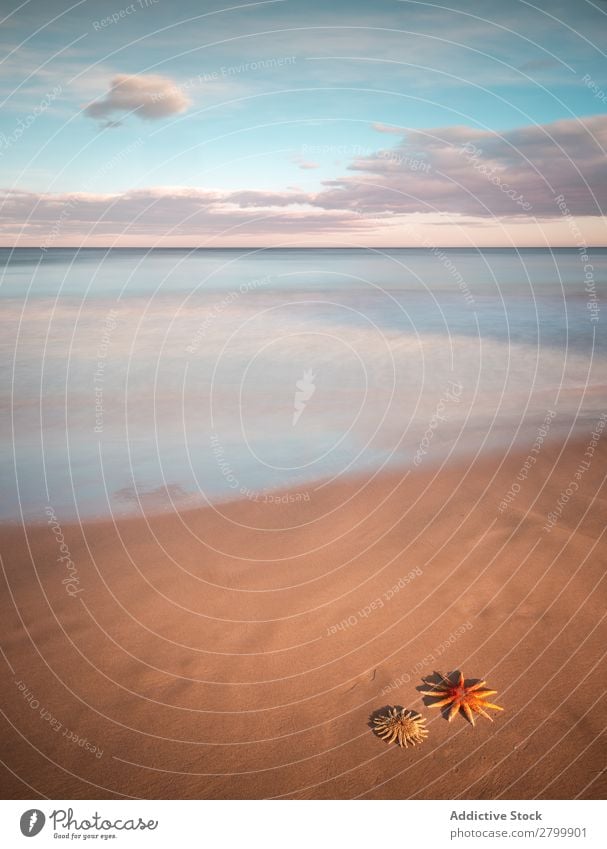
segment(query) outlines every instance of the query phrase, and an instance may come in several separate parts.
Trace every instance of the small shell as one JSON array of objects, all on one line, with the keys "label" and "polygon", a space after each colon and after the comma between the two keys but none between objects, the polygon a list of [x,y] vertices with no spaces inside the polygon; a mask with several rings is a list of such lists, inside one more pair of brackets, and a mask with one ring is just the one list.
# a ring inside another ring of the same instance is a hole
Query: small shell
[{"label": "small shell", "polygon": [[409,743],[414,746],[418,743],[422,743],[428,734],[428,730],[424,726],[426,719],[414,711],[390,707],[387,713],[373,718],[373,722],[375,726],[374,730],[377,735],[389,743],[396,742],[402,747],[407,748]]}]

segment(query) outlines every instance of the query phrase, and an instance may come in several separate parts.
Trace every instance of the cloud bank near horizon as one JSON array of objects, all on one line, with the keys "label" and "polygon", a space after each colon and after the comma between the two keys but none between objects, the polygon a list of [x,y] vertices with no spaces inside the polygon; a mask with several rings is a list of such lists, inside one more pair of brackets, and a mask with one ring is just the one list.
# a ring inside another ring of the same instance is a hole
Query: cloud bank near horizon
[{"label": "cloud bank near horizon", "polygon": [[[290,188],[283,191],[253,190],[234,191],[164,186],[107,194],[85,192],[53,194],[4,190],[0,215],[0,237],[4,244],[79,244],[102,236],[116,242],[150,244],[165,240],[196,244],[201,240],[217,238],[235,243],[284,236],[310,238],[350,234],[358,243],[375,236],[408,243],[398,228],[411,221],[430,220],[434,226],[451,222],[467,228],[489,228],[498,233],[504,222],[560,221],[564,205],[571,217],[598,218],[607,205],[607,175],[604,152],[607,145],[607,115],[564,120],[497,133],[457,125],[424,130],[376,125],[376,132],[397,139],[396,144],[352,159],[340,178],[323,181],[315,192]],[[158,102],[171,110],[186,108],[183,102],[167,98]],[[131,93],[121,103],[142,97],[140,90],[127,88]],[[94,117],[111,114],[102,107]],[[572,231],[564,243],[575,243]],[[152,110],[146,117],[159,116]]]}]

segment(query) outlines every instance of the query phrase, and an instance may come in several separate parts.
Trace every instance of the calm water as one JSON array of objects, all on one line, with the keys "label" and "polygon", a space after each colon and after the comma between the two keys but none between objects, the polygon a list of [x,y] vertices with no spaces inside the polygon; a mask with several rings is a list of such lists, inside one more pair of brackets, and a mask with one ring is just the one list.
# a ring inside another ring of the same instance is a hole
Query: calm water
[{"label": "calm water", "polygon": [[[585,431],[605,408],[607,372],[603,311],[595,322],[579,251],[426,250],[346,250],[188,251],[0,249],[2,438],[1,453],[6,482],[1,518],[42,517],[46,503],[67,517],[119,513],[239,497],[260,498],[275,488],[289,489],[295,498],[311,497],[314,481],[388,465],[406,468],[441,463],[450,452],[468,456],[517,440],[529,444],[549,409],[557,411],[551,427],[564,433],[573,427]],[[604,302],[607,250],[590,250],[599,306]]]}]

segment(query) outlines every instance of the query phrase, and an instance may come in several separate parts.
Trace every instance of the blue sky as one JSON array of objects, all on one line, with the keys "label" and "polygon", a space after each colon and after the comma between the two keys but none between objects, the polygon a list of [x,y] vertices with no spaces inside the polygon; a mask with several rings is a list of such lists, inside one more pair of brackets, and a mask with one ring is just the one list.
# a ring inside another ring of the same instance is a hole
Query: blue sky
[{"label": "blue sky", "polygon": [[[273,243],[276,238],[298,236],[316,243],[339,243],[342,237],[375,244],[406,244],[412,233],[436,240],[448,216],[456,244],[473,236],[482,243],[538,243],[537,218],[552,244],[571,243],[571,226],[554,210],[553,195],[563,190],[590,241],[605,243],[603,220],[605,177],[601,174],[607,104],[607,2],[544,0],[538,3],[473,0],[447,5],[393,0],[370,3],[285,0],[222,7],[219,3],[158,0],[4,3],[0,39],[0,171],[3,194],[1,244],[107,244]],[[477,136],[484,141],[478,159],[462,156],[461,147]],[[78,195],[78,214],[64,215],[57,229],[62,207]],[[526,188],[530,210],[523,209]]]}]

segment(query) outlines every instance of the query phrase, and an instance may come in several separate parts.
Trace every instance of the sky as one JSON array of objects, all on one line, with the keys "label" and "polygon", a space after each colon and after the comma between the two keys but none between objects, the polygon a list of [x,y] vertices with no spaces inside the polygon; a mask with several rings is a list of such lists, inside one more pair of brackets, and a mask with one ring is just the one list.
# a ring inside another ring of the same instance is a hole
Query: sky
[{"label": "sky", "polygon": [[571,246],[607,244],[604,210],[607,206],[607,2],[603,0],[445,0],[445,5],[411,0],[273,0],[229,5],[197,0],[65,0],[0,0],[0,246],[404,246]]}]

